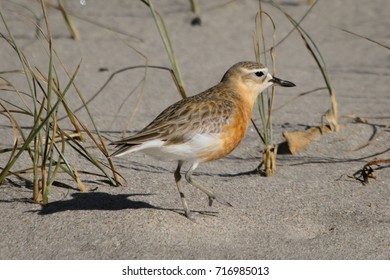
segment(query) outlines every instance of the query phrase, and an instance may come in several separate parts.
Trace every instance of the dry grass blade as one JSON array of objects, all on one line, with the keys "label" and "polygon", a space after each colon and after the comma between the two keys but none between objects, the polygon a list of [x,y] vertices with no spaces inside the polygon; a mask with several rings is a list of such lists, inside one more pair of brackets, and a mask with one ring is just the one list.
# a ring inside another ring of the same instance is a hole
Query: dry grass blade
[{"label": "dry grass blade", "polygon": [[[95,94],[94,94],[82,105],[75,109],[73,111],[74,114],[84,108],[84,106],[89,104],[95,99],[99,96],[99,95],[115,76],[126,71],[136,69],[144,68],[148,68],[164,70],[169,71],[174,82],[179,92],[180,90],[179,83],[175,75],[173,70],[170,68],[165,67],[161,66],[149,65],[138,65],[136,66],[132,66],[123,68],[116,71],[112,73],[108,79],[106,81]],[[60,118],[60,121],[61,120],[66,117],[62,117],[64,118]]]},{"label": "dry grass blade", "polygon": [[368,123],[367,119],[390,119],[390,115],[384,116],[360,116],[348,114],[341,116],[344,118],[351,119],[357,122],[364,123]]},{"label": "dry grass blade", "polygon": [[[380,125],[374,124],[372,123],[366,118],[361,117],[357,116],[346,115],[345,118],[349,118],[354,120],[355,122],[364,124],[369,125],[373,128],[373,132],[370,138],[365,143],[358,146],[354,148],[347,152],[347,154],[358,151],[368,146],[372,143],[376,141],[379,137],[383,135],[389,127],[389,125],[383,125],[383,128],[379,128],[382,126]],[[385,119],[387,117],[381,117],[381,119]]]},{"label": "dry grass blade", "polygon": [[176,79],[178,83],[177,85],[180,94],[183,99],[187,97],[184,84],[174,51],[173,48],[168,31],[168,30],[162,17],[154,8],[152,1],[148,0],[140,0],[150,8],[154,20],[164,46],[169,58]]},{"label": "dry grass blade", "polygon": [[[271,3],[282,12],[291,23],[300,35],[307,49],[310,53],[314,59],[317,65],[320,70],[323,77],[326,85],[328,89],[331,101],[332,111],[334,123],[330,124],[333,128],[334,126],[337,131],[338,127],[338,112],[336,98],[334,91],[331,85],[326,66],[325,62],[316,44],[302,27],[286,12],[284,10],[281,6],[274,1]],[[319,1],[317,0],[313,5],[314,5]]]},{"label": "dry grass blade", "polygon": [[[258,96],[258,108],[263,129],[263,136],[252,119],[252,122],[256,130],[264,144],[263,157],[262,161],[256,169],[262,174],[269,176],[273,175],[276,171],[276,167],[277,145],[272,143],[272,115],[275,93],[275,87],[272,87],[270,94],[268,89],[263,93]],[[276,35],[276,26],[271,16],[262,9],[262,0],[259,0],[259,10],[255,18],[254,48],[257,62],[267,65],[266,41],[265,36],[265,30],[264,17],[265,15],[270,22],[272,27],[272,42],[270,50],[270,55],[272,63],[272,73],[274,76],[276,71],[275,66],[275,61],[276,57],[274,48]],[[265,169],[264,172],[259,169],[264,165]],[[263,60],[260,54],[264,54]]]},{"label": "dry grass blade", "polygon": [[375,132],[370,138],[367,142],[357,147],[352,149],[350,152],[355,152],[360,150],[368,146],[372,143],[380,136],[384,134],[384,131],[382,130],[378,130],[380,131],[375,131]]},{"label": "dry grass blade", "polygon": [[8,162],[4,165],[8,165],[11,159],[14,155],[17,149],[18,145],[18,125],[16,120],[13,116],[12,114],[4,105],[0,99],[0,105],[4,110],[6,113],[6,115],[10,121],[12,125],[14,137],[13,138],[13,146],[11,150],[0,150],[0,153],[7,152],[11,151]]},{"label": "dry grass blade", "polygon": [[[125,137],[126,132],[128,129],[133,119],[138,111],[142,98],[143,94],[143,90],[145,82],[146,76],[144,76],[138,83],[130,92],[126,98],[125,98],[121,104],[118,109],[118,115],[122,110],[124,106],[125,108],[126,103],[130,97],[131,96],[140,88],[141,88],[140,93],[137,97],[137,99],[134,106],[133,111],[128,119],[126,126],[123,130],[122,137]],[[117,116],[116,114],[115,117],[112,122],[112,126],[115,121]]]},{"label": "dry grass blade", "polygon": [[128,100],[133,94],[137,92],[137,98],[136,102],[134,106],[130,106],[132,107],[132,111],[130,116],[127,121],[126,125],[123,129],[122,133],[124,137],[132,122],[139,109],[141,102],[145,92],[144,89],[148,74],[148,68],[147,66],[149,65],[147,56],[145,55],[140,51],[136,48],[131,45],[127,42],[123,41],[126,45],[144,59],[145,63],[144,73],[143,76],[136,86],[130,91],[122,102],[113,119],[111,125],[111,127],[124,107],[128,108],[128,106],[126,106]]},{"label": "dry grass blade", "polygon": [[[117,186],[121,184],[118,175],[119,174],[116,170],[115,166],[112,161],[108,156],[107,148],[102,137],[99,136],[99,141],[95,138],[89,129],[78,119],[77,119],[85,131],[94,143],[100,150],[108,159],[111,171],[113,172],[114,179],[109,175],[105,169],[103,164],[90,153],[88,151],[80,142],[74,139],[69,137],[69,136],[64,130],[60,132],[67,138],[71,140],[66,143],[75,150],[78,154],[84,158],[93,165],[99,169],[110,182],[113,185]],[[67,173],[75,179],[77,178],[71,172]],[[65,162],[65,157],[62,155],[62,157]],[[70,166],[68,163],[67,165],[69,168]],[[101,144],[98,142],[101,141]]]},{"label": "dry grass blade", "polygon": [[3,101],[8,104],[9,104],[20,111],[20,113],[33,115],[32,114],[34,113],[32,111],[27,104],[28,104],[23,95],[28,96],[26,93],[23,93],[18,90],[9,80],[3,77],[0,77],[0,79],[4,80],[5,81],[4,88],[14,93],[16,93],[19,98],[23,104],[24,106],[24,108],[8,101],[6,100]]},{"label": "dry grass blade", "polygon": [[17,45],[12,33],[11,32],[7,23],[6,22],[1,9],[0,10],[0,16],[5,27],[7,31],[9,38],[8,38],[1,33],[0,34],[1,37],[6,40],[9,45],[15,50],[22,65],[24,75],[26,79],[29,89],[30,92],[34,92],[33,87],[32,76],[31,78],[29,69],[31,69],[30,65],[29,65],[28,61],[21,50]]},{"label": "dry grass blade", "polygon": [[327,87],[319,87],[321,88],[316,88],[312,90],[304,92],[303,92],[286,102],[278,107],[274,108],[273,112],[281,109],[286,106],[291,104],[293,102],[300,98],[309,94],[324,90],[327,90]]},{"label": "dry grass blade", "polygon": [[75,175],[76,179],[76,181],[80,190],[80,191],[85,192],[87,191],[85,190],[87,190],[85,186],[81,180],[76,167],[74,165],[73,167],[73,171]]},{"label": "dry grass blade", "polygon": [[354,32],[344,29],[340,28],[342,29],[339,29],[345,32],[353,35],[364,39],[376,44],[380,46],[385,48],[390,49],[390,46],[388,46],[382,43],[365,36],[360,35]]},{"label": "dry grass blade", "polygon": [[190,0],[191,5],[191,9],[193,13],[195,13],[197,15],[201,14],[200,13],[200,9],[198,0]]},{"label": "dry grass blade", "polygon": [[[256,60],[259,63],[263,62],[261,58],[262,50],[264,52],[266,48],[265,42],[263,17],[262,2],[263,1],[259,0],[259,10],[255,18],[255,23],[254,44],[254,48]],[[266,122],[267,124],[266,115],[267,115],[266,110],[264,98],[264,94],[260,94],[258,98],[258,108],[262,124],[263,124],[263,130],[264,136],[261,134],[254,121],[252,120],[253,125],[255,126],[258,133],[263,142],[267,146],[269,143],[269,130],[267,129]],[[267,65],[267,57],[265,54],[264,59],[264,64]],[[259,33],[259,25],[261,30]],[[262,39],[260,41],[260,34]]]},{"label": "dry grass blade", "polygon": [[[66,118],[68,118],[72,124],[77,134],[77,136],[81,141],[85,141],[85,139],[78,125],[72,112],[65,99],[63,99],[62,104],[65,110],[66,114]],[[39,69],[37,69],[37,73],[34,73],[34,77],[39,81],[43,81],[44,83],[48,85],[49,83],[48,79],[45,77]],[[61,93],[58,82],[52,81],[53,82],[55,86],[52,88],[58,97]],[[68,71],[65,66],[65,68],[64,68],[68,75],[68,78],[70,78],[69,72]],[[43,92],[43,88],[41,87],[39,82],[38,81],[38,83],[40,87]],[[57,57],[61,63],[62,63],[61,59],[57,56]],[[57,120],[61,120],[64,118],[60,118]],[[58,77],[57,76],[56,81],[58,81]]]},{"label": "dry grass blade", "polygon": [[251,122],[255,129],[255,130],[259,136],[263,143],[265,143],[265,140],[259,129],[253,119],[254,118],[251,118]]},{"label": "dry grass blade", "polygon": [[[7,70],[5,71],[0,71],[0,75],[7,74],[22,73],[24,72],[20,70]],[[1,33],[0,32],[0,37],[3,37],[1,38],[5,39],[5,36]],[[9,85],[8,83],[4,85]]]},{"label": "dry grass blade", "polygon": [[[65,154],[66,140],[62,133],[59,133],[59,134],[61,138],[61,151],[59,150],[58,145],[53,145],[54,148],[58,154],[58,158],[62,158],[62,159],[66,164],[66,157],[63,155]],[[56,179],[56,175],[58,172],[61,166],[61,162],[59,159],[56,163],[54,159],[52,159],[51,164],[55,165],[53,172],[48,181],[48,186],[51,186],[55,180]],[[68,169],[70,169],[70,165],[68,164],[67,163]],[[55,138],[52,140],[56,142]],[[53,155],[51,155],[51,158],[53,158]],[[50,171],[53,168],[49,168]]]},{"label": "dry grass blade", "polygon": [[[300,19],[301,20],[297,21],[297,25],[300,25],[307,16],[318,2],[319,1],[315,1],[315,2],[311,4],[309,8],[305,13]],[[275,48],[279,46],[281,44],[295,31],[296,27],[295,25],[282,39],[275,44]],[[312,0],[311,2],[313,2]],[[272,2],[271,3],[272,5]]]},{"label": "dry grass blade", "polygon": [[[266,45],[265,41],[264,19],[264,15],[268,18],[271,23],[273,32],[272,33],[272,44],[270,50],[270,54],[272,65],[272,74],[275,75],[276,70],[275,65],[275,61],[276,57],[274,45],[275,45],[276,31],[276,26],[272,18],[269,14],[262,10],[262,1],[259,1],[259,11],[256,16],[255,21],[255,32],[254,36],[255,50],[255,54],[257,62],[261,63],[261,48],[265,54]],[[264,144],[267,145],[272,142],[272,116],[273,106],[275,94],[275,87],[272,87],[270,96],[267,90],[266,94],[259,95],[258,99],[259,103],[259,110],[264,130]],[[267,56],[265,55],[263,64],[267,65]],[[259,33],[258,26],[260,26],[261,32],[261,40],[259,39]],[[267,107],[265,104],[264,96],[267,95]],[[260,46],[260,41],[262,41],[262,46]]]},{"label": "dry grass blade", "polygon": [[67,10],[66,10],[62,0],[58,0],[58,6],[68,26],[71,33],[73,39],[76,40],[80,40],[80,35],[73,22]]}]

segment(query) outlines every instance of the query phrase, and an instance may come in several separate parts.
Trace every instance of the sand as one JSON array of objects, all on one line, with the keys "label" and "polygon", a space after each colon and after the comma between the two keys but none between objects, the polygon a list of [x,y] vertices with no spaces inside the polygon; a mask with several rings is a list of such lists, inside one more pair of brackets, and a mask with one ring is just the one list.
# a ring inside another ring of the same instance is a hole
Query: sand
[{"label": "sand", "polygon": [[[173,176],[175,163],[159,162],[140,153],[114,160],[126,181],[122,187],[114,187],[93,176],[81,175],[88,192],[79,192],[76,184],[67,178],[61,180],[73,188],[52,186],[49,204],[45,207],[29,202],[33,192],[27,182],[10,176],[11,182],[0,186],[0,259],[390,259],[390,173],[387,165],[376,171],[377,178],[365,185],[348,177],[370,160],[390,158],[389,147],[390,70],[388,49],[339,30],[346,29],[389,45],[389,1],[351,0],[328,0],[319,2],[301,24],[318,46],[325,61],[338,102],[341,128],[338,132],[324,134],[295,155],[284,153],[278,155],[276,174],[269,178],[247,173],[260,163],[263,146],[252,126],[240,146],[224,159],[200,165],[194,176],[234,205],[229,207],[216,203],[209,208],[207,197],[189,185],[184,185],[189,205],[195,214],[195,223],[184,217]],[[169,61],[148,8],[138,1],[87,1],[84,7],[77,1],[65,1],[81,34],[81,41],[72,40],[60,13],[52,8],[48,11],[55,48],[67,67],[73,71],[82,58],[81,68],[75,82],[86,100],[92,97],[113,72],[125,67],[145,64],[145,55],[149,64],[170,67]],[[200,1],[202,26],[191,26],[194,15],[190,12],[189,1],[153,1],[166,22],[189,96],[198,93],[216,84],[228,68],[238,61],[255,59],[252,40],[257,1],[238,1],[225,5],[229,1]],[[274,143],[283,144],[283,131],[294,131],[321,124],[322,115],[330,108],[329,94],[324,90],[295,99],[301,93],[325,86],[321,74],[298,34],[294,33],[276,49],[277,76],[296,83],[296,88],[278,88],[274,107],[285,105],[273,114]],[[126,98],[143,76],[143,70],[132,70],[119,75],[88,105],[103,135],[112,140],[120,139],[124,129],[134,132],[142,128],[167,106],[180,99],[168,72],[150,69],[143,90],[143,95],[134,118],[127,124],[135,108],[140,90]],[[20,6],[5,1],[0,5],[18,42],[34,64],[46,71],[47,57],[39,40],[34,38],[34,28],[27,20],[15,15],[33,15]],[[16,55],[2,39],[0,45],[0,71],[20,68]],[[265,2],[264,9],[271,14],[277,27],[277,41],[281,40],[292,28],[280,12]],[[300,19],[309,7],[304,0],[281,1],[282,7],[296,19]],[[1,141],[5,146],[12,143],[12,131],[6,118],[0,117]],[[70,106],[75,109],[81,104],[73,88],[68,96]],[[91,167],[77,156],[69,155],[81,171]],[[26,89],[23,76],[6,74],[14,83]],[[368,124],[355,122],[344,115],[355,115],[368,119]],[[121,35],[84,20],[86,19],[129,34]],[[77,114],[86,124],[90,123],[84,109]],[[39,5],[22,0],[30,6],[40,16]],[[0,164],[4,165],[9,157],[2,154]],[[253,117],[259,124],[259,114],[255,108]],[[62,85],[68,80],[60,70]],[[17,162],[15,169],[23,167],[23,162]],[[368,146],[354,151],[371,140]]]}]

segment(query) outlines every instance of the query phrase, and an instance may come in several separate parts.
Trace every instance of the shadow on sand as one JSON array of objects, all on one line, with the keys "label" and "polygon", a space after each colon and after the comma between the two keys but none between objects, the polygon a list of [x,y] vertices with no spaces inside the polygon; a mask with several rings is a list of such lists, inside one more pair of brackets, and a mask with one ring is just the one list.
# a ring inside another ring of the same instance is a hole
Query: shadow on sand
[{"label": "shadow on sand", "polygon": [[[51,202],[44,206],[39,210],[35,210],[30,212],[36,212],[40,215],[47,215],[67,211],[79,211],[94,210],[115,211],[127,209],[153,209],[157,210],[170,211],[184,216],[183,210],[179,209],[157,207],[146,202],[136,200],[131,198],[139,196],[148,196],[153,194],[110,194],[101,192],[88,193],[71,193],[72,199],[68,200],[57,201]],[[192,211],[202,215],[211,216],[215,216],[218,212],[210,211]]]},{"label": "shadow on sand", "polygon": [[130,199],[131,198],[139,196],[146,196],[152,194],[120,194],[116,195],[102,192],[90,192],[88,193],[75,193],[71,194],[72,199],[68,200],[64,200],[51,202],[44,206],[43,205],[41,210],[37,211],[39,215],[44,215],[53,214],[58,212],[69,211],[92,210],[111,210],[113,211],[127,209],[133,209],[150,208],[162,210],[174,210],[170,209],[164,209],[156,207],[148,203],[141,201]]}]

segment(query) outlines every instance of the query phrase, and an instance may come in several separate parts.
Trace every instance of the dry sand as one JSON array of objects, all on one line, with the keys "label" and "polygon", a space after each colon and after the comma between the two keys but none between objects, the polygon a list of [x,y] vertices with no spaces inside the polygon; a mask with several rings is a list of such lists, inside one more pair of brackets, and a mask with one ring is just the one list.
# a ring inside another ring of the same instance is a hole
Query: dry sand
[{"label": "dry sand", "polygon": [[[378,178],[365,185],[347,178],[373,158],[390,158],[388,126],[390,109],[390,50],[339,30],[344,28],[390,45],[389,20],[390,4],[389,0],[326,0],[318,3],[304,21],[302,25],[315,41],[325,60],[337,97],[340,115],[352,114],[367,118],[370,124],[359,124],[344,118],[339,119],[345,125],[339,132],[325,134],[296,155],[280,154],[277,163],[278,173],[271,178],[241,174],[254,169],[258,165],[263,147],[254,130],[249,128],[246,138],[234,152],[224,159],[201,165],[195,173],[196,177],[210,186],[234,206],[230,208],[216,203],[209,208],[205,195],[185,184],[189,205],[196,213],[196,222],[185,219],[172,175],[176,164],[160,162],[139,153],[115,160],[126,181],[122,187],[113,187],[92,177],[83,177],[89,192],[81,193],[72,181],[65,179],[74,189],[52,187],[49,206],[44,207],[28,202],[33,193],[25,182],[12,178],[13,184],[0,187],[0,259],[390,259],[390,175],[388,167],[377,171]],[[84,8],[76,1],[65,1],[72,14],[129,33],[135,37],[120,35],[78,18],[73,19],[82,36],[81,41],[72,41],[59,11],[49,9],[49,16],[56,50],[68,67],[74,69],[82,57],[82,67],[75,81],[86,99],[94,95],[113,72],[124,67],[144,64],[145,60],[133,48],[143,53],[151,65],[169,66],[169,62],[149,11],[140,1],[88,1]],[[191,26],[192,17],[188,1],[155,1],[156,6],[166,21],[189,94],[193,95],[214,85],[231,65],[241,60],[254,60],[252,39],[257,1],[237,1],[225,6],[218,5],[229,1],[200,1],[202,26]],[[320,124],[322,114],[331,107],[327,91],[320,91],[292,101],[300,93],[324,86],[320,72],[296,32],[290,38],[277,48],[277,72],[280,77],[294,82],[298,87],[278,89],[275,107],[288,104],[275,112],[273,118],[275,143],[283,143],[282,131],[304,130],[307,126]],[[137,94],[125,99],[143,76],[143,70],[134,70],[117,76],[89,106],[102,132],[111,139],[119,139],[137,102]],[[180,98],[167,72],[150,69],[139,109],[129,127],[129,131],[136,131],[148,123],[163,109]],[[35,39],[33,26],[13,13],[32,14],[10,2],[2,1],[2,8],[17,39],[34,64],[44,68],[48,59],[39,41]],[[15,55],[7,44],[0,40],[0,71],[21,68]],[[277,26],[277,40],[283,38],[292,28],[283,16],[267,3],[263,8],[271,14]],[[297,20],[309,9],[304,0],[281,1],[283,8]],[[7,121],[3,116],[0,120],[1,140],[5,146],[13,139]],[[81,102],[72,91],[67,97],[73,109]],[[23,84],[23,76],[8,75],[18,86]],[[375,134],[375,138],[368,146],[353,152],[355,148],[367,143]],[[78,116],[88,123],[86,111],[80,111]],[[80,169],[89,169],[77,156],[73,161],[81,163]],[[39,5],[30,5],[40,16]],[[7,157],[1,155],[0,163],[5,164]],[[259,119],[256,109],[253,117]]]}]

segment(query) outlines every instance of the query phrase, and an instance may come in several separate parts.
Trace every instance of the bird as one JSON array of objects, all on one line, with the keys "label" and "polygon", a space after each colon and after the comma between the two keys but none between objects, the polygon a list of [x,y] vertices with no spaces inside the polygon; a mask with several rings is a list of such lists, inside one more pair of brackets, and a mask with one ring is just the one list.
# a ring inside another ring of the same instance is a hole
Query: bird
[{"label": "bird", "polygon": [[163,110],[151,123],[134,135],[109,143],[116,146],[116,150],[109,156],[114,157],[121,156],[134,152],[140,151],[159,160],[178,162],[174,175],[176,185],[186,217],[192,220],[192,215],[182,188],[182,180],[181,169],[184,163],[189,163],[190,167],[185,173],[184,177],[189,184],[197,188],[208,196],[210,207],[214,200],[227,206],[233,206],[201,184],[194,180],[192,174],[200,163],[216,160],[224,157],[230,153],[239,145],[245,134],[252,116],[252,110],[259,94],[267,88],[274,85],[285,87],[294,87],[294,83],[272,76],[267,68],[259,62],[243,61],[235,64],[228,69],[218,84],[198,94],[182,99]]}]

